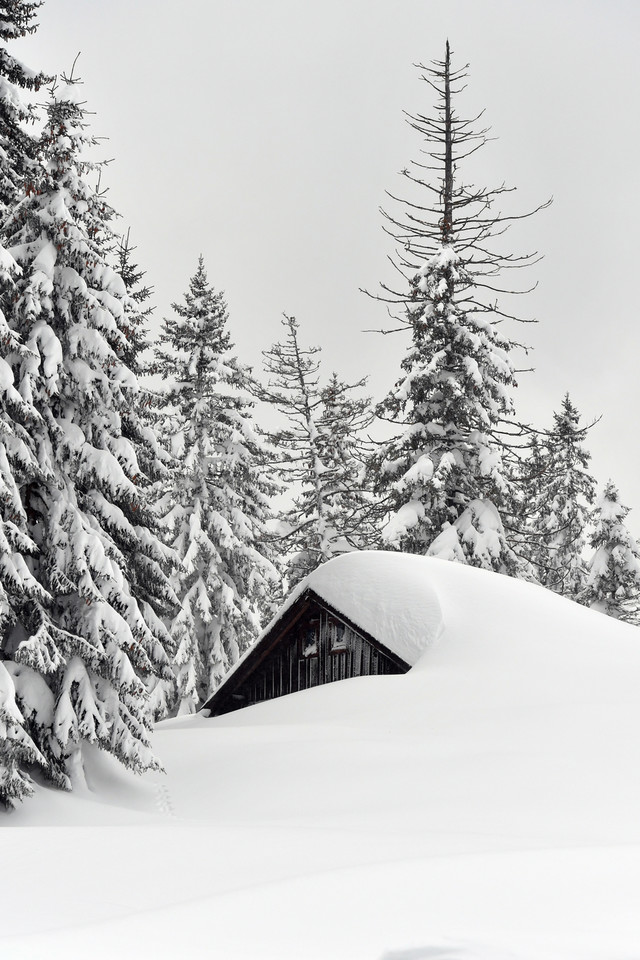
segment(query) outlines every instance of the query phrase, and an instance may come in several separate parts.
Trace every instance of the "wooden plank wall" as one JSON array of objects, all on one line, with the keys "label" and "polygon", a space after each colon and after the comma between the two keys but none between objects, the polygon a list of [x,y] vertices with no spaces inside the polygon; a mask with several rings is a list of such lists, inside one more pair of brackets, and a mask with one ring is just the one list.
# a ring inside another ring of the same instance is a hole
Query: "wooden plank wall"
[{"label": "wooden plank wall", "polygon": [[280,644],[247,680],[238,692],[238,706],[252,704],[326,683],[359,676],[401,673],[396,664],[375,648],[363,637],[337,618],[323,610],[316,608],[303,620],[298,622],[284,642]]}]

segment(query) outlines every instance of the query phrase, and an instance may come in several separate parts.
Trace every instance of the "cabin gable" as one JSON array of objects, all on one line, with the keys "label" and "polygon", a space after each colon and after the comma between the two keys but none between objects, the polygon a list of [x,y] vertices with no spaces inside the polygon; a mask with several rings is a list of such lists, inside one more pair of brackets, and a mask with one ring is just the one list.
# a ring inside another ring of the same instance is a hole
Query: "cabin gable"
[{"label": "cabin gable", "polygon": [[250,705],[331,682],[361,676],[405,673],[410,667],[403,660],[337,611],[311,590],[306,590],[272,627],[204,706],[213,717]]}]

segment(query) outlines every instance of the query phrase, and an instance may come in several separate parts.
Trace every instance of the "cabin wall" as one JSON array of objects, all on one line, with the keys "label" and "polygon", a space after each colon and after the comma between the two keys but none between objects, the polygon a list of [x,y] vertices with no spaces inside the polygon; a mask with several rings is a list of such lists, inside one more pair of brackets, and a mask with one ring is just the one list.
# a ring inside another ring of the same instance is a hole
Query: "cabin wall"
[{"label": "cabin wall", "polygon": [[404,673],[398,665],[369,643],[366,639],[334,615],[317,607],[306,617],[295,625],[288,634],[233,694],[232,701],[225,705],[223,712],[331,682],[358,676]]}]

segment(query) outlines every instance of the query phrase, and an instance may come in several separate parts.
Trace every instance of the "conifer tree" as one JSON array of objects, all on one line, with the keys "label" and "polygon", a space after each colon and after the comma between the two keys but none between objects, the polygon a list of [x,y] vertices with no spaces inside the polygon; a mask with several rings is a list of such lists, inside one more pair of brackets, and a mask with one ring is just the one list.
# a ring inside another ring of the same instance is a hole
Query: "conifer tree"
[{"label": "conifer tree", "polygon": [[[119,238],[116,250],[116,268],[123,281],[128,297],[124,305],[126,321],[123,327],[127,342],[122,358],[138,379],[139,389],[135,405],[122,412],[122,433],[136,446],[139,464],[147,482],[146,495],[154,505],[155,520],[154,533],[164,541],[168,538],[166,518],[170,499],[167,493],[171,483],[170,465],[173,459],[162,436],[161,398],[157,387],[150,385],[146,375],[153,374],[153,363],[146,358],[148,327],[154,309],[148,302],[152,295],[152,288],[142,282],[146,273],[132,260],[135,249],[130,242],[130,231]],[[167,680],[154,675],[147,679],[149,698],[149,714],[154,721],[162,719],[168,715],[176,694],[174,678]],[[172,563],[174,568],[180,563],[177,554]],[[173,648],[171,640],[166,646]]]},{"label": "conifer tree", "polygon": [[[21,493],[31,484],[52,478],[46,466],[40,463],[32,441],[33,432],[42,426],[41,418],[33,404],[16,389],[12,365],[30,360],[31,353],[12,325],[12,311],[18,295],[15,283],[20,268],[5,247],[5,238],[0,235],[0,671],[3,675],[0,711],[3,715],[0,739],[7,738],[3,754],[0,793],[0,801],[9,805],[32,792],[23,766],[38,763],[53,782],[64,785],[67,776],[59,770],[60,747],[53,736],[51,723],[41,723],[47,711],[40,709],[35,713],[25,706],[23,691],[39,689],[37,681],[26,685],[20,679],[24,670],[13,661],[18,645],[26,639],[53,645],[66,639],[51,620],[50,595],[33,573],[33,563],[38,551]],[[39,4],[20,0],[0,1],[0,224],[25,194],[33,194],[42,175],[40,141],[28,131],[28,124],[35,119],[34,107],[22,98],[38,88],[48,79],[20,63],[8,50],[5,44],[35,31],[35,14]],[[40,733],[38,750],[32,738],[36,727]]]},{"label": "conifer tree", "polygon": [[21,268],[11,307],[11,324],[26,345],[10,355],[21,400],[37,414],[30,430],[29,450],[38,469],[19,489],[28,533],[35,547],[28,566],[46,598],[47,622],[23,624],[11,637],[10,658],[44,677],[56,703],[45,743],[35,743],[49,762],[49,774],[61,785],[70,786],[74,776],[82,777],[82,743],[94,742],[136,771],[158,767],[150,749],[144,680],[153,673],[171,675],[165,644],[170,641],[161,619],[175,599],[167,579],[168,553],[153,532],[156,517],[144,491],[147,480],[140,467],[136,444],[123,434],[123,418],[137,402],[137,379],[122,360],[127,351],[127,293],[122,279],[108,264],[115,240],[110,224],[113,213],[104,196],[87,184],[96,166],[80,155],[93,142],[87,133],[76,81],[68,80],[51,95],[43,137],[45,170],[36,187],[15,208],[4,227],[3,238]]},{"label": "conifer tree", "polygon": [[131,259],[136,248],[131,246],[129,230],[126,235],[119,237],[116,250],[116,270],[122,279],[129,298],[124,306],[127,322],[123,327],[126,337],[126,346],[123,352],[122,360],[132,372],[139,376],[145,372],[146,366],[141,357],[147,346],[148,325],[154,308],[147,303],[153,292],[151,287],[141,283],[146,273]]},{"label": "conifer tree", "polygon": [[373,419],[370,397],[355,396],[354,391],[366,386],[366,378],[352,385],[343,381],[333,371],[327,384],[319,390],[321,403],[318,423],[320,450],[324,471],[322,476],[324,496],[327,507],[327,517],[335,532],[337,542],[342,544],[343,549],[363,549],[373,544],[377,537],[373,497],[366,477],[366,462],[370,453],[370,442],[365,439],[365,433]]},{"label": "conifer tree", "polygon": [[533,546],[530,554],[539,582],[556,592],[576,600],[582,597],[585,586],[585,565],[584,554],[595,491],[595,483],[588,471],[590,455],[583,445],[587,427],[580,427],[580,414],[566,393],[559,413],[554,413],[554,423],[538,453],[539,462],[537,491],[531,498],[529,522]]},{"label": "conifer tree", "polygon": [[263,396],[274,405],[287,425],[270,434],[270,439],[278,454],[278,472],[292,496],[291,506],[283,513],[278,545],[286,561],[287,580],[291,586],[334,555],[365,545],[368,521],[371,505],[366,493],[359,432],[370,422],[367,400],[356,398],[351,393],[365,385],[364,379],[352,385],[344,383],[334,374],[326,387],[320,388],[318,347],[303,348],[298,341],[299,325],[295,318],[285,315],[282,321],[286,331],[286,339],[265,352],[265,369],[270,379]]},{"label": "conifer tree", "polygon": [[46,761],[24,729],[24,718],[17,705],[13,681],[4,663],[0,659],[0,804],[6,807],[13,807],[16,803],[33,793],[29,776],[25,771],[25,767],[38,765],[46,766]]},{"label": "conifer tree", "polygon": [[[518,456],[509,461],[513,497],[510,510],[510,531],[509,538],[518,554],[531,561],[540,544],[540,537],[536,527],[537,520],[536,509],[541,486],[544,482],[546,467],[545,451],[540,439],[545,436],[544,431],[538,431],[529,426],[526,436],[522,439]],[[532,579],[537,580],[535,568],[531,565]]]},{"label": "conifer tree", "polygon": [[629,508],[622,504],[617,487],[609,479],[602,494],[597,500],[593,517],[594,529],[589,542],[594,552],[587,566],[585,591],[580,601],[618,619],[637,623],[640,594],[640,547],[626,526]]},{"label": "conifer tree", "polygon": [[132,255],[136,248],[130,245],[129,233],[119,238],[116,253],[117,272],[122,279],[128,296],[123,305],[125,316],[123,325],[126,341],[123,349],[122,360],[138,379],[139,388],[136,403],[122,412],[122,433],[135,444],[140,466],[149,483],[154,485],[150,494],[151,500],[159,500],[169,478],[169,465],[172,459],[166,445],[162,442],[160,416],[161,399],[157,390],[151,387],[145,377],[153,372],[153,364],[143,356],[148,347],[147,340],[149,325],[153,309],[148,303],[152,293],[152,288],[141,283],[145,274],[132,260]]},{"label": "conifer tree", "polygon": [[32,33],[36,30],[35,14],[42,3],[31,0],[0,0],[0,221],[24,190],[33,190],[39,175],[39,145],[37,137],[31,135],[26,126],[35,120],[34,107],[24,99],[26,91],[38,91],[50,78],[31,70],[14,57],[7,48],[7,43]]},{"label": "conifer tree", "polygon": [[182,563],[175,580],[181,606],[171,626],[176,648],[175,661],[178,689],[176,709],[180,713],[192,713],[215,689],[241,652],[256,638],[260,628],[260,608],[276,585],[278,576],[263,547],[272,486],[266,468],[266,453],[253,422],[253,402],[247,391],[249,371],[236,359],[227,326],[228,314],[223,295],[210,287],[202,256],[182,304],[173,304],[175,316],[164,321],[156,356],[158,371],[170,381],[165,396],[166,429],[171,433],[171,449],[176,459],[171,497],[175,504],[169,515],[174,546]]},{"label": "conifer tree", "polygon": [[[495,301],[494,292],[512,293],[499,287],[494,277],[505,269],[530,263],[533,256],[495,253],[494,238],[503,233],[510,219],[492,211],[504,189],[469,188],[460,178],[459,165],[486,142],[486,131],[473,132],[473,122],[459,117],[453,107],[467,73],[452,69],[448,41],[445,58],[424,69],[423,80],[436,92],[436,116],[408,115],[410,125],[423,137],[422,160],[402,172],[406,181],[417,194],[415,201],[392,196],[401,211],[396,215],[385,213],[387,229],[399,244],[398,271],[407,279],[407,290],[384,288],[386,301],[403,308],[402,327],[411,333],[412,343],[401,363],[403,374],[377,409],[378,417],[393,424],[397,432],[372,459],[371,472],[388,519],[381,536],[387,545],[407,552],[426,553],[445,525],[454,525],[475,500],[483,503],[484,516],[499,514],[512,498],[504,462],[505,431],[512,414],[511,390],[517,385],[510,353],[516,344],[498,332],[497,323],[507,316]],[[506,565],[515,572],[513,556]],[[471,522],[475,507],[465,520]],[[488,289],[490,302],[482,297]]]},{"label": "conifer tree", "polygon": [[471,501],[453,523],[445,522],[441,531],[429,547],[426,555],[463,563],[515,577],[528,578],[527,568],[521,557],[515,553],[508,543],[504,528],[498,511],[491,501],[475,499]]}]

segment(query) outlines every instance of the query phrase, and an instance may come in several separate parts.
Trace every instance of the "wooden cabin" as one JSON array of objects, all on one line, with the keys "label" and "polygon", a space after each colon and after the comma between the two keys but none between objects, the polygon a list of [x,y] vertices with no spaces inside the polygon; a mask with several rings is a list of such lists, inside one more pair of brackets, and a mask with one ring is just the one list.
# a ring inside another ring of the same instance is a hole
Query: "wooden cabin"
[{"label": "wooden cabin", "polygon": [[255,645],[236,666],[215,693],[204,705],[210,716],[217,716],[250,705],[331,682],[362,676],[406,673],[411,665],[358,625],[351,621],[311,588],[307,586],[272,624]]}]

